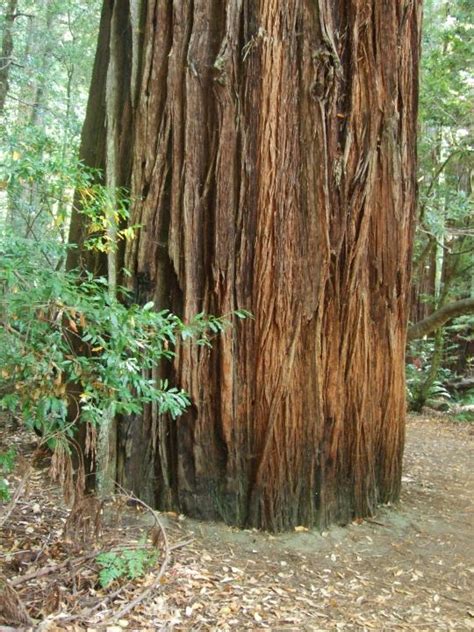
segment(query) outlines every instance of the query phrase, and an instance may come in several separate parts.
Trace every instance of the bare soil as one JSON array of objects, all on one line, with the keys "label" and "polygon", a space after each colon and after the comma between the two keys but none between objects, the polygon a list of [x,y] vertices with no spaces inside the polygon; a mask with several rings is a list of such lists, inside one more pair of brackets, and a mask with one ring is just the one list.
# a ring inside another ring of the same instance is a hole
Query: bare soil
[{"label": "bare soil", "polygon": [[[157,569],[135,582],[116,583],[106,590],[99,587],[93,551],[137,541],[149,522],[148,515],[134,508],[109,507],[106,511],[104,535],[86,543],[63,534],[68,512],[57,489],[47,478],[47,459],[39,460],[28,484],[4,526],[0,551],[1,573],[14,587],[38,630],[192,630],[451,630],[474,630],[474,606],[472,602],[472,580],[474,576],[473,519],[473,449],[474,425],[441,418],[410,417],[408,424],[402,499],[397,507],[383,507],[373,519],[320,533],[298,528],[294,533],[274,536],[253,531],[240,531],[220,524],[200,523],[172,514],[162,515],[171,545],[171,561],[158,585],[153,587]],[[121,617],[120,612],[129,602],[144,597],[132,611]],[[21,466],[11,484],[18,484],[22,476]],[[21,437],[16,439],[23,450],[29,450]],[[57,568],[57,572],[41,575],[44,569]]]}]

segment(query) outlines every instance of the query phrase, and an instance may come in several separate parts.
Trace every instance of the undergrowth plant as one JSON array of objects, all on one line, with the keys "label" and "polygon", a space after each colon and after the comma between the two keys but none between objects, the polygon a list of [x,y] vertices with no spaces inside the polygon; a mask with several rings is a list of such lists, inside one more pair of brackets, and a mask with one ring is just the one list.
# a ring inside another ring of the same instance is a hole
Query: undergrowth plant
[{"label": "undergrowth plant", "polygon": [[[158,363],[173,358],[178,344],[210,345],[212,337],[222,331],[230,322],[229,318],[198,315],[188,324],[167,310],[157,310],[152,302],[142,305],[133,304],[124,288],[119,289],[119,300],[111,299],[105,278],[95,278],[90,274],[59,270],[47,264],[50,259],[58,260],[56,242],[37,242],[10,235],[0,241],[0,354],[2,358],[0,373],[0,407],[20,413],[26,425],[37,430],[47,438],[72,437],[78,414],[85,421],[99,427],[105,410],[114,414],[139,414],[145,404],[156,403],[161,413],[168,413],[175,419],[189,404],[189,398],[183,390],[163,380],[157,382],[152,377],[152,370]],[[239,318],[245,318],[249,314],[242,310],[234,313]]]},{"label": "undergrowth plant", "polygon": [[406,366],[406,386],[408,406],[411,410],[419,412],[429,399],[450,401],[453,397],[444,384],[454,375],[452,371],[445,367],[439,367],[433,372],[433,365],[434,345],[432,341],[422,340],[412,342],[409,348],[409,356],[413,359]]},{"label": "undergrowth plant", "polygon": [[105,588],[115,581],[123,578],[127,578],[133,580],[142,576],[155,565],[159,554],[158,550],[150,550],[144,546],[137,548],[124,548],[119,551],[113,551],[99,554],[96,558],[96,562],[101,569],[99,573],[99,581],[101,586]]}]

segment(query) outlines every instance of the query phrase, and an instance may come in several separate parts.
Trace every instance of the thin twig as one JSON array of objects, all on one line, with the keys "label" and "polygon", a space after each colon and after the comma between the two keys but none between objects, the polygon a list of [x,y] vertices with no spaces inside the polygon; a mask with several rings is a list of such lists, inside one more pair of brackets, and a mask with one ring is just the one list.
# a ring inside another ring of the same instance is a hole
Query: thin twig
[{"label": "thin twig", "polygon": [[121,586],[113,592],[107,595],[97,603],[86,610],[81,611],[78,615],[74,615],[68,618],[67,621],[78,620],[84,621],[84,620],[88,619],[91,615],[102,607],[113,601],[117,597],[129,587],[131,586],[133,582],[128,582],[125,586]]},{"label": "thin twig", "polygon": [[114,618],[117,620],[122,618],[131,611],[138,605],[149,597],[157,588],[169,564],[170,558],[170,547],[167,534],[163,524],[157,512],[151,508],[148,504],[138,498],[132,493],[128,492],[121,486],[117,484],[118,489],[127,497],[138,503],[152,514],[156,524],[162,533],[164,546],[164,558],[157,576],[152,584],[124,607],[117,613],[114,613]]},{"label": "thin twig", "polygon": [[181,548],[190,544],[194,541],[194,538],[190,538],[187,540],[180,541],[174,544],[169,546],[169,551],[172,551]]},{"label": "thin twig", "polygon": [[[143,501],[139,499],[132,493],[128,492],[120,485],[116,484],[122,495],[126,498],[139,504],[152,514],[156,524],[159,528],[163,536],[165,556],[157,576],[152,585],[142,592],[117,613],[113,613],[114,620],[119,619],[132,610],[149,596],[158,586],[169,564],[171,551],[190,544],[194,538],[183,540],[170,546],[165,528],[160,519],[159,514]],[[61,618],[62,623],[76,621],[85,621],[93,614],[102,607],[106,606],[123,593],[133,584],[129,582],[124,586],[122,586],[113,592],[108,594],[104,598],[94,605],[76,615],[65,618]],[[122,547],[118,547],[111,550],[121,551]]]},{"label": "thin twig", "polygon": [[[79,621],[85,622],[87,619],[101,608],[103,608],[113,601],[133,585],[134,582],[128,582],[127,584],[118,588],[113,592],[108,594],[96,604],[84,610],[84,609],[77,614],[65,617],[62,614],[60,618],[63,624],[68,622]],[[181,541],[169,546],[169,552],[181,548],[193,542],[193,538]],[[110,551],[120,551],[124,549],[121,547],[116,547]],[[143,594],[143,593],[139,596],[141,601],[148,596]],[[119,615],[114,614],[114,620]],[[102,609],[102,614],[105,612]],[[138,601],[134,606],[138,604]]]},{"label": "thin twig", "polygon": [[366,522],[372,524],[379,525],[377,526],[387,527],[387,525],[386,524],[376,520],[370,518],[366,518],[365,521]]},{"label": "thin twig", "polygon": [[[26,582],[33,579],[54,573],[62,569],[71,563],[69,558],[63,562],[54,566],[50,566],[44,567],[38,570],[16,578],[10,581],[11,586],[17,586]],[[93,552],[75,559],[73,563],[76,565],[78,564],[80,565],[84,562],[88,560],[96,557],[97,552]]]}]

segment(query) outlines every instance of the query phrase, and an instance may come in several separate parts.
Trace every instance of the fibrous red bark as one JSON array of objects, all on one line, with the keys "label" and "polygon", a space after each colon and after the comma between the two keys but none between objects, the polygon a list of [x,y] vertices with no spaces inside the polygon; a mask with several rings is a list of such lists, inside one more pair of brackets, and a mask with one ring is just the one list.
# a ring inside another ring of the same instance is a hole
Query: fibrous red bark
[{"label": "fibrous red bark", "polygon": [[121,480],[161,506],[178,508],[192,515],[275,530],[349,520],[372,513],[377,504],[399,497],[405,411],[403,366],[415,191],[417,80],[421,2],[417,1],[237,0],[230,2],[199,0],[176,3],[149,0],[143,6],[141,78],[133,127],[132,222],[141,226],[137,239],[130,244],[125,259],[137,301],[154,300],[158,308],[171,307],[186,319],[201,311],[221,314],[245,307],[255,318],[231,329],[216,342],[213,350],[182,345],[173,368],[173,378],[192,396],[193,408],[176,422],[160,416],[152,407],[141,418],[121,422]]}]

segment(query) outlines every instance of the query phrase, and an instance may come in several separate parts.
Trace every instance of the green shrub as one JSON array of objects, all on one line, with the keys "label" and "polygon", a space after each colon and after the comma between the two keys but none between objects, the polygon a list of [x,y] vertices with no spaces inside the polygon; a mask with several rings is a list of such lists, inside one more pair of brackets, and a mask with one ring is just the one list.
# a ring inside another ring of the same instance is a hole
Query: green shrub
[{"label": "green shrub", "polygon": [[101,568],[99,575],[99,581],[101,586],[105,588],[114,581],[122,578],[135,579],[144,575],[156,563],[159,552],[142,547],[143,548],[131,549],[125,548],[117,552],[100,553],[96,558],[96,562]]},{"label": "green shrub", "polygon": [[[175,355],[176,344],[210,345],[212,337],[222,331],[230,321],[225,317],[220,318],[199,314],[188,324],[167,310],[156,311],[152,302],[142,306],[132,303],[125,289],[119,289],[120,301],[110,297],[106,280],[86,273],[65,272],[47,265],[50,258],[57,259],[58,244],[53,242],[36,243],[30,240],[10,237],[0,240],[0,355],[3,359],[0,374],[0,407],[20,412],[26,424],[48,437],[73,435],[76,419],[70,419],[71,404],[78,403],[81,419],[99,426],[105,410],[112,414],[139,414],[145,404],[156,403],[161,413],[168,413],[175,419],[190,403],[185,392],[163,380],[157,383],[152,377],[152,368]],[[240,319],[249,315],[246,311],[235,312]]]}]

